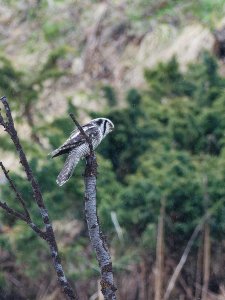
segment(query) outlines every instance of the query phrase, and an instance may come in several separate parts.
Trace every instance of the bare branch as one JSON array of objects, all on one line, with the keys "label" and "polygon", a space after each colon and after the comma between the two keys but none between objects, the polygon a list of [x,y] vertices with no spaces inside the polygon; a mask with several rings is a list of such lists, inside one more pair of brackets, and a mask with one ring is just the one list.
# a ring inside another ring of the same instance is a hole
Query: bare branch
[{"label": "bare branch", "polygon": [[10,172],[6,170],[2,162],[0,162],[0,167],[2,168],[3,172],[9,183],[15,194],[17,199],[18,199],[22,206],[24,210],[26,218],[31,221],[30,215],[27,209],[24,201],[21,195],[18,191],[15,185],[8,174]]},{"label": "bare branch", "polygon": [[84,131],[82,127],[75,118],[73,114],[71,113],[69,114],[71,118],[75,124],[78,128],[79,130],[86,140],[89,146],[90,150],[90,154],[94,154],[92,153],[94,152],[92,143],[91,139]]},{"label": "bare branch", "polygon": [[24,200],[19,192],[16,187],[9,175],[8,176],[9,171],[6,170],[2,162],[0,162],[0,166],[2,169],[4,174],[7,179],[17,198],[21,204],[24,210],[25,214],[25,216],[22,214],[14,210],[7,206],[7,204],[1,202],[0,205],[3,209],[5,209],[7,213],[12,215],[19,219],[20,219],[26,222],[41,238],[46,239],[46,235],[45,234],[42,230],[38,228],[38,226],[33,223],[31,219],[30,215],[26,207]]},{"label": "bare branch", "polygon": [[[34,176],[25,154],[21,145],[18,137],[17,132],[14,126],[14,122],[12,117],[10,107],[6,97],[2,97],[1,100],[5,109],[6,115],[8,121],[5,127],[6,131],[10,136],[13,142],[18,153],[20,159],[20,163],[21,163],[25,171],[27,178],[31,185],[33,192],[33,197],[39,208],[40,213],[42,217],[45,227],[46,232],[44,234],[46,240],[49,246],[51,253],[53,261],[54,266],[57,274],[58,280],[64,292],[68,299],[73,299],[78,300],[78,296],[72,289],[66,277],[61,264],[61,260],[59,256],[58,249],[54,233],[47,209],[45,206],[42,195],[39,185]],[[27,222],[32,229],[37,232],[35,225],[32,223]],[[7,206],[8,213],[12,210]],[[29,221],[25,219],[24,222]],[[2,205],[5,206],[5,204]]]},{"label": "bare branch", "polygon": [[96,195],[96,184],[97,166],[97,162],[95,154],[93,150],[93,146],[90,138],[86,134],[83,129],[72,114],[70,114],[71,118],[77,126],[81,133],[85,138],[90,148],[90,154],[86,158],[86,166],[84,178],[85,184],[85,210],[88,229],[92,247],[95,250],[101,273],[101,290],[104,296],[105,300],[116,300],[116,295],[115,293],[117,289],[114,284],[112,268],[112,263],[109,251],[106,240],[101,231],[99,221],[97,214]]},{"label": "bare branch", "polygon": [[1,114],[1,108],[0,110],[0,125],[2,125],[5,129],[6,125],[5,122]]},{"label": "bare branch", "polygon": [[[94,175],[85,175],[85,209],[86,217],[89,233],[90,238],[93,249],[95,250],[101,273],[101,289],[105,300],[116,299],[115,291],[117,290],[114,285],[111,259],[106,241],[101,232],[98,218],[97,214],[96,199],[96,176]],[[86,168],[90,169],[89,161],[87,158],[87,164]],[[87,174],[88,172],[84,173]]]},{"label": "bare branch", "polygon": [[9,215],[16,217],[16,218],[25,222],[32,228],[32,230],[36,232],[42,239],[46,240],[46,236],[44,232],[39,229],[31,220],[26,218],[23,214],[18,212],[11,208],[4,202],[0,201],[0,207],[6,211]]},{"label": "bare branch", "polygon": [[18,212],[11,208],[4,202],[0,201],[0,207],[4,209],[8,214],[13,216],[17,218],[18,219],[22,220],[26,222],[27,220],[25,216],[21,213]]}]

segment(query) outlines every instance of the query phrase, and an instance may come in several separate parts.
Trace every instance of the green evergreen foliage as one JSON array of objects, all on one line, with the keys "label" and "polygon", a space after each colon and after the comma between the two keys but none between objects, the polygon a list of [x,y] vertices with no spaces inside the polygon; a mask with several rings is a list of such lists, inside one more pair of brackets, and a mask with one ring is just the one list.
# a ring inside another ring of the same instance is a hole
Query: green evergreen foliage
[{"label": "green evergreen foliage", "polygon": [[[208,175],[210,205],[223,199],[225,190],[218,196],[218,188],[222,184],[223,168],[220,162],[216,169],[212,168],[211,162],[215,165],[221,160],[221,152],[224,148],[224,99],[225,83],[223,78],[219,76],[215,59],[206,53],[202,57],[202,62],[194,66],[190,66],[189,70],[185,73],[181,72],[175,58],[167,64],[160,64],[155,70],[146,70],[145,75],[149,88],[139,95],[136,107],[132,106],[132,98],[137,96],[134,90],[129,92],[128,108],[111,112],[106,116],[112,119],[116,125],[117,131],[115,135],[111,135],[100,149],[101,154],[106,158],[111,160],[118,179],[123,181],[124,187],[117,195],[117,210],[120,223],[132,237],[140,238],[140,234],[144,234],[146,229],[152,222],[156,223],[160,205],[160,199],[164,196],[167,200],[168,230],[176,234],[178,242],[183,243],[185,235],[187,240],[192,231],[204,213],[203,204],[204,192],[202,184],[204,176]],[[203,169],[203,165],[211,165],[209,169],[216,171],[214,175],[209,171]],[[219,210],[215,215],[215,223],[219,215]]]},{"label": "green evergreen foliage", "polygon": [[[102,226],[109,237],[116,261],[115,269],[121,272],[126,264],[139,262],[142,255],[149,255],[149,251],[154,251],[156,244],[156,232],[161,200],[166,199],[166,242],[167,252],[179,257],[195,227],[199,222],[207,209],[214,209],[210,219],[211,233],[216,243],[225,236],[224,206],[225,190],[225,137],[225,79],[219,75],[217,63],[213,57],[205,53],[198,64],[191,65],[186,72],[181,72],[175,58],[166,64],[160,64],[153,70],[144,70],[147,86],[145,90],[130,89],[126,97],[126,107],[121,109],[116,106],[117,100],[112,88],[107,87],[104,91],[109,103],[109,108],[104,115],[115,123],[115,131],[106,138],[98,148],[99,173],[98,178],[98,210]],[[40,183],[45,201],[53,221],[78,220],[83,223],[84,215],[83,190],[83,162],[81,162],[69,182],[61,188],[56,185],[55,180],[65,158],[47,159],[47,153],[37,145],[28,146],[25,142],[35,175]],[[17,265],[26,265],[25,274],[36,278],[48,275],[48,270],[42,262],[46,261],[46,250],[37,238],[25,225],[7,216],[2,212],[0,216],[0,222],[11,229],[6,235],[0,235],[0,247],[15,257]],[[89,254],[87,232],[84,228],[76,238],[68,243],[61,243],[60,248],[71,279],[84,280],[98,277],[95,267],[96,263],[93,256]],[[37,129],[41,137],[49,141],[49,151],[62,143],[73,128],[73,122],[66,116],[49,123],[43,122]],[[38,212],[32,200],[32,194],[21,172],[17,170],[13,178],[24,197],[37,223],[41,224]],[[7,185],[2,184],[0,196],[15,208],[19,207]],[[8,89],[4,86],[6,91],[10,91],[13,80],[19,75],[11,68],[10,64],[6,64]],[[119,224],[123,231],[123,240],[119,240],[110,215],[115,211]],[[68,98],[69,111],[79,115],[79,111]],[[45,65],[55,67],[55,55]],[[204,201],[206,192],[209,199],[206,209]],[[90,117],[98,117],[96,113],[90,112]],[[11,151],[5,142],[4,150]],[[207,176],[207,187],[203,183]],[[0,282],[4,281],[4,276],[1,275]],[[39,99],[35,93],[34,100]],[[6,270],[1,271],[5,275]]]},{"label": "green evergreen foliage", "polygon": [[114,89],[110,86],[107,85],[103,87],[103,89],[104,95],[108,102],[108,105],[111,107],[115,106],[117,103],[117,101]]}]

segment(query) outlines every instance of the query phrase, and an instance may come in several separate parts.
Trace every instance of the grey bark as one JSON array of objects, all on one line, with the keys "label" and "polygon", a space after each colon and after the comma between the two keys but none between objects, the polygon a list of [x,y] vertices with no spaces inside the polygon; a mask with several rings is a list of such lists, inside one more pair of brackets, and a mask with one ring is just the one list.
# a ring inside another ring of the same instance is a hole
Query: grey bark
[{"label": "grey bark", "polygon": [[109,251],[106,240],[101,231],[99,221],[97,214],[96,196],[97,168],[97,163],[95,153],[94,154],[92,143],[72,114],[69,114],[86,140],[89,146],[90,150],[90,154],[86,158],[86,165],[84,177],[85,187],[85,211],[89,234],[91,242],[92,247],[96,254],[97,259],[99,264],[101,275],[101,282],[100,280],[101,290],[105,300],[116,300],[116,295],[115,293],[117,289],[114,284],[112,267],[112,263]]},{"label": "grey bark", "polygon": [[57,277],[63,291],[67,299],[74,300],[79,300],[78,295],[73,290],[68,281],[66,277],[62,266],[54,233],[47,208],[45,206],[42,195],[40,187],[34,176],[25,154],[22,147],[14,125],[14,122],[11,113],[10,107],[6,98],[2,96],[1,101],[4,107],[6,116],[6,122],[0,112],[0,125],[4,127],[5,130],[10,137],[13,142],[19,156],[20,162],[24,169],[27,179],[31,186],[33,191],[33,198],[37,205],[40,213],[42,217],[43,222],[45,226],[45,231],[43,231],[36,226],[32,221],[26,206],[25,202],[12,181],[9,176],[2,162],[0,162],[0,165],[14,192],[18,201],[20,201],[22,207],[24,211],[24,214],[18,212],[9,207],[5,202],[0,202],[0,207],[4,209],[8,214],[12,215],[17,218],[22,220],[28,224],[38,235],[48,243]]}]

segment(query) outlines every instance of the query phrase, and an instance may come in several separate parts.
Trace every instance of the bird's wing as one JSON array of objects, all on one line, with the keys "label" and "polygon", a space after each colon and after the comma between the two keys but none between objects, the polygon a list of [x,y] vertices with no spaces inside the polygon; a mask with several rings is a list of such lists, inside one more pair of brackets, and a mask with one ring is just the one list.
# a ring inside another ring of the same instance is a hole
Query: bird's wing
[{"label": "bird's wing", "polygon": [[[57,149],[52,152],[51,154],[52,158],[69,152],[73,149],[85,143],[86,141],[85,137],[83,136],[79,130],[76,130],[71,133],[70,137],[66,140],[64,144]],[[83,127],[83,128],[85,132],[89,137],[93,138],[98,135],[98,131],[99,131],[98,127],[95,125],[88,124],[84,126]]]}]

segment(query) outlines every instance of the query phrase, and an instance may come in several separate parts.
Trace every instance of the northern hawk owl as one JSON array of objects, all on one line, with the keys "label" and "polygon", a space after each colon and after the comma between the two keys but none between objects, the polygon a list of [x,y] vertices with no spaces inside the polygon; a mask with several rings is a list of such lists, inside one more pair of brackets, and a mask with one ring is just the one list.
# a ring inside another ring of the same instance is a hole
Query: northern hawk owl
[{"label": "northern hawk owl", "polygon": [[[69,154],[62,169],[58,176],[56,181],[59,186],[61,186],[72,176],[74,169],[78,163],[80,159],[88,155],[90,152],[89,146],[85,138],[77,128],[71,134],[69,138],[66,140],[64,144],[57,149],[50,153],[53,158],[63,154]],[[87,135],[91,138],[94,150],[97,147],[105,136],[114,129],[114,125],[109,119],[103,118],[98,118],[92,120],[88,123],[82,127]]]}]

